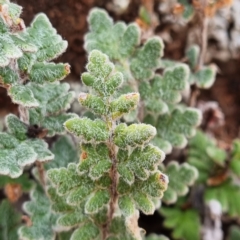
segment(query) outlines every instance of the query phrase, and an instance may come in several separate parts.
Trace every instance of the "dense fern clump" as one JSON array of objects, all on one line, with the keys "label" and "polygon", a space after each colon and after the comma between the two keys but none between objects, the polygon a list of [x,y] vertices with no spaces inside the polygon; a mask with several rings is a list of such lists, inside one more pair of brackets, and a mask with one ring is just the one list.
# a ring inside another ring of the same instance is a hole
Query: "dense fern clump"
[{"label": "dense fern clump", "polygon": [[[83,90],[77,97],[81,108],[78,115],[69,111],[75,98],[75,93],[66,82],[60,83],[70,72],[70,64],[55,61],[57,57],[66,51],[68,44],[55,30],[44,12],[36,15],[29,27],[25,27],[24,21],[20,18],[22,7],[7,0],[0,0],[0,87],[5,89],[12,102],[18,106],[18,114],[9,113],[5,116],[3,126],[0,126],[0,190],[6,197],[0,204],[0,240],[170,240],[165,235],[146,232],[138,226],[139,214],[152,215],[155,211],[165,219],[159,225],[171,229],[171,239],[197,240],[206,235],[206,223],[212,223],[219,231],[221,212],[231,218],[240,218],[240,192],[239,188],[240,166],[240,143],[238,139],[225,148],[205,133],[196,129],[201,125],[202,113],[192,102],[196,102],[196,91],[210,88],[214,83],[218,71],[214,64],[204,64],[204,46],[192,44],[186,48],[185,55],[181,62],[164,58],[164,41],[158,36],[153,36],[153,28],[146,39],[142,37],[142,28],[136,23],[115,22],[104,9],[94,8],[90,11],[87,19],[89,29],[84,38],[84,45],[88,58],[85,72],[81,74],[81,86]],[[180,1],[175,1],[182,17],[189,21],[197,13],[196,2]],[[140,6],[141,21],[147,21],[149,28],[152,20],[149,8]],[[220,1],[216,0],[200,9],[204,21],[209,16],[208,11],[211,6],[220,7]],[[240,233],[237,223],[229,229],[229,240],[239,239]],[[211,213],[208,202],[216,202],[221,211],[218,216]],[[28,200],[22,204],[22,212],[18,207],[23,194],[29,194]],[[162,163],[166,154],[170,154],[166,164]]]},{"label": "dense fern clump", "polygon": [[[71,239],[135,239],[141,237],[141,230],[137,228],[132,229],[133,220],[137,227],[138,209],[147,214],[153,214],[159,200],[167,188],[168,178],[158,170],[158,166],[164,158],[164,153],[148,142],[156,135],[156,129],[149,124],[132,124],[128,126],[122,123],[118,124],[117,120],[125,114],[136,108],[139,101],[139,94],[134,92],[115,97],[116,89],[122,84],[123,78],[122,74],[116,70],[113,64],[109,62],[108,57],[97,50],[93,50],[89,55],[88,72],[82,74],[82,81],[92,89],[91,93],[80,93],[79,100],[81,104],[101,117],[94,120],[87,118],[73,118],[65,122],[66,129],[81,139],[81,155],[79,164],[69,164],[68,168],[52,169],[48,171],[48,176],[54,187],[49,188],[50,195],[55,205],[59,205],[58,210],[61,214],[57,222],[62,227],[75,228]],[[67,206],[61,208],[61,201]],[[124,231],[117,231],[120,226]]]}]

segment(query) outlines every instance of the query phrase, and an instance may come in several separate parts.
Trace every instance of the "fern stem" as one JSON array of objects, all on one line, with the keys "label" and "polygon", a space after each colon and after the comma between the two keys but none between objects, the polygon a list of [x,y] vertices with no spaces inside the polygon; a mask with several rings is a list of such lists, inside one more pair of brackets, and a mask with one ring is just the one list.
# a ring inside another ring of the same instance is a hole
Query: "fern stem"
[{"label": "fern stem", "polygon": [[25,124],[29,124],[29,113],[28,108],[25,107],[21,105],[20,104],[18,109],[19,109],[20,118]]},{"label": "fern stem", "polygon": [[44,189],[45,189],[45,185],[46,185],[45,181],[45,177],[44,164],[42,162],[36,161],[36,165],[38,169],[40,181]]},{"label": "fern stem", "polygon": [[[200,11],[200,15],[202,23],[201,22],[201,27],[199,32],[201,35],[201,50],[198,61],[198,64],[195,70],[197,70],[201,69],[204,64],[205,60],[206,53],[207,49],[208,29],[208,22],[209,22],[208,18],[204,12],[205,7],[206,9],[207,4],[206,0],[203,1],[202,11]],[[196,85],[193,88],[190,98],[189,103],[190,108],[191,107],[195,107],[196,105],[198,95],[199,97],[200,92]]]},{"label": "fern stem", "polygon": [[207,35],[208,29],[208,20],[207,16],[204,16],[202,20],[202,24],[201,35],[202,36],[201,41],[201,52],[199,57],[199,61],[198,68],[201,68],[203,66],[205,59],[205,57],[207,49],[207,41],[208,33]]},{"label": "fern stem", "polygon": [[117,203],[118,199],[117,186],[118,179],[117,168],[117,164],[116,147],[113,140],[113,134],[115,125],[112,121],[111,124],[111,136],[108,143],[109,151],[110,158],[112,162],[112,166],[110,170],[110,175],[112,182],[110,190],[110,201],[108,213],[107,220],[105,227],[103,229],[102,239],[105,240],[107,239],[109,231],[109,227],[111,223],[114,216],[115,210]]}]

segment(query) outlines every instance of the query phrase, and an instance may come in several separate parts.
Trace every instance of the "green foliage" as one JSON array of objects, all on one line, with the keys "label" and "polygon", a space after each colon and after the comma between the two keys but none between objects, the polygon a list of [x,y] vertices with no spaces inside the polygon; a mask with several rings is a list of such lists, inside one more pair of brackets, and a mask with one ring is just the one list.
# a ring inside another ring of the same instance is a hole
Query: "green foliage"
[{"label": "green foliage", "polygon": [[217,199],[220,202],[222,209],[223,212],[228,214],[231,217],[238,217],[240,213],[240,204],[238,200],[240,196],[240,191],[239,186],[234,184],[231,180],[227,180],[227,181],[217,186],[207,188],[205,192],[204,199],[205,197],[205,202],[209,201],[213,199]]},{"label": "green foliage", "polygon": [[95,238],[99,236],[99,230],[96,225],[93,224],[89,222],[90,223],[85,224],[79,229],[75,230],[71,238],[71,240],[76,240],[81,239],[86,240],[97,239]]},{"label": "green foliage", "polygon": [[113,24],[113,20],[109,17],[106,11],[102,10],[96,8],[92,10],[89,16],[88,20],[90,27],[90,31],[85,37],[85,47],[89,52],[94,49],[98,49],[103,52],[107,54],[111,59],[120,59],[124,57],[127,57],[133,53],[135,46],[139,45],[140,39],[140,31],[137,25],[133,24],[127,25],[122,22],[116,23],[118,24]]},{"label": "green foliage", "polygon": [[[144,145],[144,143],[149,142],[156,134],[156,130],[153,126],[145,124],[133,124],[129,126],[125,124],[120,124],[116,127],[115,132],[114,140],[115,144],[121,148],[125,148],[128,146],[134,147]],[[138,132],[138,134],[135,133]]]},{"label": "green foliage", "polygon": [[60,63],[59,64],[49,63],[35,63],[32,67],[31,71],[29,74],[29,78],[32,82],[42,84],[46,82],[54,82],[58,80],[62,80],[69,72],[69,65]]},{"label": "green foliage", "polygon": [[240,237],[240,230],[239,226],[233,225],[235,226],[231,226],[229,234],[228,240],[238,240]]},{"label": "green foliage", "polygon": [[[133,24],[126,25],[122,22],[118,22],[114,24],[112,19],[108,15],[106,11],[95,8],[90,12],[88,20],[89,24],[90,32],[85,35],[85,47],[88,52],[94,49],[97,49],[107,54],[112,61],[116,62],[116,67],[123,73],[125,80],[130,81],[130,87],[136,89],[135,85],[139,85],[139,90],[142,97],[145,101],[147,110],[161,114],[168,112],[168,103],[176,103],[181,100],[181,96],[180,92],[188,87],[189,70],[186,64],[181,64],[171,69],[166,70],[163,76],[158,75],[154,76],[154,71],[160,67],[160,59],[163,54],[163,41],[159,38],[155,37],[148,39],[142,47],[139,46],[140,30],[137,25]],[[137,80],[139,82],[132,83]],[[146,81],[152,79],[150,82]]]},{"label": "green foliage", "polygon": [[[195,84],[198,88],[205,89],[209,89],[214,84],[216,77],[217,72],[217,68],[214,64],[199,66],[199,61],[200,49],[198,45],[192,45],[185,51],[185,56],[188,62],[190,69],[190,73],[188,77],[188,83],[191,85]],[[161,64],[162,67],[165,68],[179,66],[179,62],[168,60],[164,60]]]},{"label": "green foliage", "polygon": [[[159,65],[160,58],[163,54],[163,43],[161,39],[157,37],[150,38],[142,47],[139,47],[140,41],[140,28],[135,24],[131,24],[127,25],[121,21],[114,24],[112,19],[108,15],[106,11],[96,8],[90,12],[88,20],[90,27],[90,32],[85,37],[85,49],[89,52],[94,49],[97,49],[108,55],[110,59],[117,62],[116,67],[120,69],[123,73],[126,80],[133,81],[134,79],[139,80],[148,80],[154,76],[154,71]],[[130,63],[126,62],[131,58]]]},{"label": "green foliage", "polygon": [[[37,155],[33,149],[28,147],[28,145],[24,143],[23,143],[11,148],[7,148],[1,149],[0,158],[0,173],[4,175],[8,175],[12,177],[13,178],[19,177],[22,173],[23,171],[23,167],[32,163],[36,160],[37,160]],[[4,134],[1,134],[1,140],[3,139],[2,136]]]},{"label": "green foliage", "polygon": [[29,192],[32,188],[34,186],[34,182],[31,180],[29,178],[28,174],[24,173],[19,177],[14,179],[8,176],[3,176],[5,175],[0,176],[0,188],[2,188],[8,184],[19,184],[21,186],[21,190],[24,192]]},{"label": "green foliage", "polygon": [[7,14],[6,15],[3,19],[4,20],[6,24],[17,24],[17,23],[19,19],[17,18],[19,18],[22,11],[22,7],[16,4],[12,3],[8,0],[1,0],[0,3],[2,5],[2,9],[6,11]]},{"label": "green foliage", "polygon": [[199,58],[200,51],[200,47],[197,45],[193,45],[187,49],[185,53],[186,57],[187,56],[189,63],[190,68],[193,70],[197,67]]},{"label": "green foliage", "polygon": [[[109,58],[116,63],[116,68],[122,72],[125,80],[122,87],[121,92],[126,93],[128,89],[140,92],[142,98],[141,107],[123,118],[128,121],[136,121],[139,116],[143,117],[145,122],[154,125],[158,130],[159,137],[155,139],[154,143],[156,144],[167,153],[171,152],[173,147],[182,148],[186,146],[187,142],[186,137],[192,137],[195,133],[195,129],[200,123],[201,118],[200,113],[194,109],[186,108],[186,114],[175,105],[180,102],[182,98],[182,91],[189,89],[190,70],[186,64],[173,64],[173,67],[165,69],[163,75],[155,74],[155,70],[161,67],[160,60],[163,54],[164,45],[161,39],[157,37],[150,38],[141,46],[139,45],[140,31],[138,27],[134,24],[125,25],[121,22],[113,23],[113,21],[104,10],[96,8],[90,12],[88,20],[90,30],[85,37],[85,47],[88,52],[94,49],[98,49],[104,53],[108,54]],[[97,91],[102,87],[99,81],[95,81],[92,73],[84,73],[81,78],[85,84],[92,87]],[[95,103],[93,111],[98,114],[103,115],[104,104],[101,99],[95,99]],[[93,98],[89,95],[80,95],[86,102],[85,106],[93,106]],[[120,117],[131,108],[126,106],[128,110],[116,114],[116,117]],[[134,100],[131,105],[135,105]],[[128,39],[125,44],[125,38]],[[95,87],[92,83],[96,83]]]},{"label": "green foliage", "polygon": [[154,73],[154,71],[159,65],[159,59],[163,54],[163,43],[161,39],[157,37],[153,37],[155,38],[150,39],[145,43],[143,47],[137,50],[136,54],[133,58],[130,65],[130,68],[133,75],[137,80],[147,80],[153,77]]},{"label": "green foliage", "polygon": [[[130,154],[128,150],[119,150],[118,153],[119,162],[118,169],[119,174],[120,174],[124,181],[130,185],[133,183],[134,179],[134,175],[136,175],[139,179],[144,180],[149,177],[149,174],[154,172],[157,170],[157,166],[162,162],[165,156],[163,152],[160,149],[150,144],[149,145],[143,148],[142,147],[138,147],[134,149]],[[143,161],[139,162],[139,158],[143,159],[141,160]]]},{"label": "green foliage", "polygon": [[22,226],[19,230],[19,237],[24,240],[44,239],[45,240],[54,240],[56,235],[54,228],[55,222],[56,224],[57,215],[52,213],[51,211],[50,204],[49,200],[40,187],[38,187],[32,191],[30,197],[31,197],[31,201],[27,202],[24,203],[23,207],[25,212],[30,216],[32,225],[30,226]]},{"label": "green foliage", "polygon": [[87,172],[89,172],[89,177],[93,179],[94,180],[99,179],[105,172],[109,171],[109,170],[111,166],[111,161],[109,156],[107,147],[105,144],[101,144],[97,145],[94,147],[90,144],[82,144],[81,148],[82,152],[81,158],[82,162],[80,163],[78,168],[80,173],[83,174]]},{"label": "green foliage", "polygon": [[[0,38],[0,47],[1,51],[0,64],[0,68],[5,67],[10,63],[11,59],[17,59],[21,57],[22,56],[22,52],[20,48],[17,46],[12,38],[13,34],[9,31],[9,26],[6,25],[9,24],[4,22],[7,20],[0,18],[0,24],[1,28],[0,29],[1,33]],[[3,6],[6,10],[6,5],[4,6],[3,4]],[[9,13],[10,12],[6,13],[9,14]]]},{"label": "green foliage", "polygon": [[145,105],[146,112],[152,114],[152,115],[168,113],[169,111],[169,104],[174,104],[179,103],[182,97],[180,92],[188,88],[189,68],[185,64],[178,65],[171,68],[167,68],[164,72],[163,76],[156,74],[149,82],[145,81],[139,84],[139,90]]},{"label": "green foliage", "polygon": [[25,53],[22,58],[19,59],[18,62],[20,70],[28,74],[30,80],[37,83],[42,83],[46,81],[53,81],[60,80],[66,76],[69,72],[69,65],[65,64],[60,64],[49,63],[47,62],[57,57],[65,51],[67,46],[67,42],[62,40],[62,38],[58,35],[45,14],[40,14],[35,17],[30,27],[26,29],[26,31],[21,33],[20,36],[30,42],[37,47],[36,53]]},{"label": "green foliage", "polygon": [[59,84],[60,83],[50,84],[39,85],[32,83],[27,85],[29,89],[33,92],[35,98],[39,104],[39,107],[30,109],[29,112],[29,119],[31,125],[36,125],[48,130],[47,135],[49,136],[53,136],[56,134],[63,134],[65,131],[63,125],[64,122],[69,119],[77,115],[70,113],[65,113],[66,110],[70,108],[70,104],[71,104],[74,98],[74,92],[68,91],[70,87],[67,83]]},{"label": "green foliage", "polygon": [[239,140],[235,140],[233,143],[232,156],[230,164],[230,167],[231,171],[239,177],[240,175],[240,142]]},{"label": "green foliage", "polygon": [[184,9],[183,13],[182,14],[183,18],[187,20],[189,20],[193,17],[194,13],[194,9],[192,5],[189,1],[185,0],[178,0],[179,3],[183,5]]},{"label": "green foliage", "polygon": [[196,132],[195,128],[200,124],[201,120],[201,115],[200,111],[194,108],[176,108],[169,114],[165,114],[160,116],[156,120],[150,115],[146,116],[144,121],[151,124],[155,125],[157,129],[157,136],[153,142],[162,149],[163,149],[165,153],[169,153],[172,151],[172,147],[180,148],[180,149],[185,147],[187,143],[187,138],[190,138],[194,136]]},{"label": "green foliage", "polygon": [[111,104],[112,118],[115,119],[119,118],[123,115],[130,112],[132,110],[133,110],[138,103],[139,101],[139,94],[137,93],[129,93],[131,94],[126,94],[122,95],[118,98],[111,102]]},{"label": "green foliage", "polygon": [[67,167],[68,164],[72,162],[75,163],[78,161],[78,154],[77,150],[74,146],[71,140],[66,136],[61,136],[53,145],[51,149],[51,151],[54,155],[54,159],[51,161],[44,164],[44,168],[47,170],[52,168],[56,168]]},{"label": "green foliage", "polygon": [[[99,56],[96,54],[92,54],[89,58],[90,62],[87,64],[87,68],[88,72],[83,73],[81,77],[82,80],[85,85],[91,87],[101,95],[107,97],[111,95],[115,92],[116,88],[120,86],[123,80],[121,79],[123,78],[121,73],[116,71],[112,73],[113,69],[114,69],[114,65],[107,60],[109,59],[105,56]],[[88,108],[89,108],[93,111],[95,111],[93,107],[89,106]],[[80,97],[80,102],[83,102],[84,98],[82,100]],[[110,75],[111,72],[112,74]]]},{"label": "green foliage", "polygon": [[144,239],[149,240],[169,240],[169,238],[168,238],[163,235],[149,234],[151,235],[149,235]]},{"label": "green foliage", "polygon": [[3,200],[0,205],[0,214],[1,218],[0,219],[0,240],[14,240],[18,239],[17,230],[20,224],[21,220],[20,214],[16,212],[16,211],[12,205],[6,200]]},{"label": "green foliage", "polygon": [[8,85],[8,84],[13,85],[11,84],[17,83],[18,77],[19,77],[18,74],[9,67],[0,67],[0,83]]},{"label": "green foliage", "polygon": [[8,93],[14,103],[25,106],[26,107],[38,107],[39,105],[38,101],[34,98],[34,96],[32,92],[29,88],[28,86],[17,84],[18,85],[14,85],[10,88]]},{"label": "green foliage", "polygon": [[[102,231],[98,224],[107,225],[108,239],[140,239],[140,229],[127,224],[129,218],[133,217],[138,209],[147,214],[152,214],[156,207],[155,202],[162,197],[168,183],[168,178],[158,170],[158,166],[164,158],[164,152],[148,143],[156,133],[156,128],[146,124],[133,124],[129,126],[115,122],[117,118],[137,107],[140,96],[136,93],[125,94],[114,98],[114,93],[122,81],[122,75],[114,69],[114,65],[109,61],[107,56],[95,50],[90,53],[89,62],[87,66],[88,72],[82,75],[83,82],[95,90],[91,94],[81,93],[78,101],[85,107],[102,116],[103,119],[75,118],[65,121],[65,129],[81,138],[81,155],[79,164],[70,163],[67,168],[50,169],[47,174],[53,186],[47,190],[53,202],[53,209],[61,214],[57,221],[58,226],[66,228],[77,227],[70,239],[98,239]],[[121,231],[112,229],[114,223],[118,227],[129,229],[122,236],[118,236]],[[118,210],[120,218],[113,217]]]},{"label": "green foliage", "polygon": [[[45,162],[53,159],[54,155],[48,150],[48,146],[44,140],[40,139],[41,131],[47,131],[48,137],[65,131],[63,125],[64,121],[76,115],[68,113],[64,113],[70,106],[74,96],[73,92],[68,92],[69,88],[68,84],[51,83],[62,79],[71,72],[69,65],[60,63],[57,64],[48,62],[55,58],[65,51],[67,46],[67,42],[62,40],[50,23],[47,17],[43,13],[37,16],[30,27],[26,29],[23,22],[19,17],[21,12],[21,7],[8,1],[0,1],[0,49],[1,53],[0,62],[0,84],[7,89],[9,95],[13,103],[21,105],[20,112],[20,119],[11,114],[6,117],[7,132],[0,132],[0,174],[11,176],[0,176],[0,186],[5,187],[9,184],[18,184],[23,192],[28,192],[32,187],[33,183],[26,174],[20,176],[24,168],[36,162]],[[44,192],[39,187],[31,192],[31,202],[25,203],[24,208],[31,218],[31,226],[24,226],[20,228],[17,235],[17,229],[19,226],[20,218],[6,201],[3,201],[0,207],[1,216],[4,222],[0,223],[0,238],[4,240],[21,238],[30,240],[41,239],[55,239],[56,235],[56,230],[55,226],[57,215],[52,213],[50,207],[50,203]],[[70,160],[66,157],[72,157],[76,159],[77,157],[70,143],[65,139],[64,146],[70,148],[55,157],[62,161],[57,164],[65,166]],[[68,154],[72,151],[72,155],[64,156],[64,154]],[[49,164],[47,168],[52,167]]]},{"label": "green foliage", "polygon": [[[22,227],[25,229],[19,231],[24,233],[22,234],[27,234],[24,239],[36,239],[34,233],[36,231],[38,231],[38,234],[43,236],[47,233],[49,239],[55,239],[57,233],[57,239],[64,240],[69,240],[72,233],[70,232],[65,233],[63,232],[59,233],[55,230],[59,231],[63,230],[60,226],[58,229],[56,221],[59,215],[51,211],[56,209],[52,205],[48,198],[45,194],[41,189],[36,189],[32,194],[32,203],[33,207],[37,208],[36,204],[39,204],[39,200],[42,204],[44,209],[41,209],[48,213],[48,217],[44,218],[44,220],[40,213],[39,219],[35,218],[34,226],[30,229],[27,227]],[[56,168],[67,167],[68,163],[73,162],[77,162],[78,159],[77,152],[69,138],[65,136],[62,136],[55,142],[51,149],[55,156],[53,161],[45,164],[44,167],[46,169]],[[42,227],[37,221],[44,221]],[[32,213],[27,210],[27,212],[31,217]],[[51,190],[48,190],[50,196]],[[35,212],[37,215],[41,212]],[[48,227],[43,225],[47,224]],[[33,170],[36,172],[36,168]],[[25,205],[30,204],[29,202]],[[34,173],[35,175],[39,173]],[[39,176],[36,177],[39,178]]]},{"label": "green foliage", "polygon": [[[12,114],[9,114],[6,118],[6,123],[9,133],[11,134],[21,141],[26,140],[27,138],[27,128],[28,128],[26,124],[21,121],[18,117]],[[7,143],[9,142],[11,141],[7,141]],[[14,140],[13,142],[15,142]]]},{"label": "green foliage", "polygon": [[[190,144],[190,148],[188,154],[188,161],[191,165],[196,167],[198,169],[199,175],[197,182],[205,185],[204,199],[206,203],[207,202],[213,199],[217,199],[220,203],[222,207],[223,212],[228,214],[229,216],[234,217],[238,216],[240,213],[240,205],[238,200],[240,196],[239,186],[235,185],[234,181],[230,173],[226,174],[227,162],[227,155],[225,151],[217,147],[215,142],[210,138],[202,132],[198,132],[195,137],[191,139]],[[237,152],[237,144],[233,150],[233,162],[237,160],[234,157]],[[238,142],[235,142],[236,145]]]},{"label": "green foliage", "polygon": [[72,232],[60,232],[62,233],[58,233],[58,238],[56,239],[61,240],[69,240],[71,236]]},{"label": "green foliage", "polygon": [[107,124],[103,121],[98,119],[93,121],[93,120],[86,118],[72,118],[65,123],[65,126],[68,131],[74,134],[79,137],[83,138],[83,140],[87,142],[94,141],[99,142],[103,142],[107,141],[108,137]]},{"label": "green foliage", "polygon": [[200,221],[199,216],[197,211],[191,209],[183,210],[177,206],[174,208],[161,207],[160,212],[165,218],[164,222],[164,226],[168,228],[173,229],[172,235],[173,239],[196,240],[200,240]]},{"label": "green foliage", "polygon": [[27,31],[22,34],[26,36],[26,38],[30,40],[36,45],[38,49],[37,56],[38,61],[42,62],[45,61],[49,61],[55,58],[61,54],[66,50],[67,45],[67,41],[62,40],[62,37],[56,33],[56,31],[52,26],[50,22],[45,14],[38,14],[33,21]]},{"label": "green foliage", "polygon": [[190,84],[195,84],[198,86],[197,87],[206,89],[210,88],[213,84],[215,80],[217,71],[216,67],[212,65],[206,66],[202,66],[199,70],[198,63],[199,55],[200,51],[199,46],[195,45],[193,45],[187,49],[186,54],[187,59],[188,59],[191,70],[191,73],[189,79]]},{"label": "green foliage", "polygon": [[[86,215],[84,211],[83,204],[81,203],[77,205],[75,204],[71,206],[66,203],[66,196],[68,195],[63,196],[59,196],[56,192],[55,188],[50,187],[48,190],[48,194],[49,194],[53,202],[52,209],[56,212],[61,214],[57,221],[58,229],[67,229],[75,227],[77,229],[72,233],[71,239],[79,239],[81,236],[81,239],[95,239],[95,237],[99,237],[99,230],[100,226],[106,221],[106,209],[104,208],[98,213],[93,215],[93,219],[91,219]],[[78,197],[80,196],[75,196]]]},{"label": "green foliage", "polygon": [[[64,168],[53,169],[47,172],[51,180],[53,175],[54,183],[60,185],[59,190],[61,197],[56,192],[56,188],[49,187],[48,192],[49,196],[50,195],[53,202],[52,208],[54,211],[62,213],[61,217],[58,220],[58,226],[62,229],[69,229],[70,227],[80,225],[88,219],[84,212],[84,208],[82,204],[82,199],[86,200],[85,196],[90,196],[91,192],[95,190],[94,186],[88,184],[91,182],[89,178],[85,176],[85,174],[81,177],[76,173],[77,166],[71,163],[68,167],[67,173]],[[62,167],[66,166],[68,162],[69,162],[76,158],[76,152],[73,148],[69,143],[66,138],[62,138],[54,145],[53,152],[58,151],[59,153],[56,157],[57,162],[53,166],[54,161],[48,164],[46,168],[58,167],[56,166]],[[74,236],[80,234],[79,230]],[[100,184],[101,188],[104,185]],[[68,145],[64,146],[66,142]],[[63,150],[61,153],[60,149]],[[68,148],[71,147],[71,149]]]},{"label": "green foliage", "polygon": [[148,10],[145,6],[141,5],[139,11],[139,16],[142,21],[148,25],[152,24],[151,23],[151,16]]},{"label": "green foliage", "polygon": [[155,202],[160,199],[163,195],[163,191],[165,191],[168,183],[168,179],[165,175],[160,172],[155,172],[145,179],[147,180],[136,179],[132,185],[130,186],[125,182],[123,178],[119,178],[118,191],[120,196],[119,201],[119,206],[122,211],[124,215],[131,215],[128,213],[131,213],[134,205],[144,213],[148,215],[153,213],[156,208]]},{"label": "green foliage", "polygon": [[123,217],[115,217],[111,223],[109,228],[110,236],[107,240],[117,240],[124,239],[128,240],[141,239],[143,234],[141,233],[143,232],[142,229],[136,229],[138,217],[139,217],[137,212],[135,212],[131,217],[127,217],[125,220]]},{"label": "green foliage", "polygon": [[226,164],[226,152],[223,150],[217,147],[215,142],[210,138],[202,132],[198,131],[194,138],[191,139],[189,143],[188,159],[187,159],[190,164],[198,169],[199,175],[197,182],[202,183],[207,183],[207,181],[210,176],[214,176],[214,169],[217,170],[223,170]]},{"label": "green foliage", "polygon": [[168,188],[164,194],[163,201],[164,202],[168,204],[176,203],[178,195],[179,196],[185,196],[188,192],[189,191],[188,186],[189,186],[193,185],[198,176],[198,173],[196,168],[192,166],[187,163],[184,163],[180,165],[175,161],[171,161],[166,167],[163,171],[165,174],[171,177],[171,181],[169,183]]},{"label": "green foliage", "polygon": [[[90,88],[89,92],[81,92],[78,98],[80,104],[92,112],[93,118],[85,117],[81,118],[71,113],[66,113],[75,96],[66,82],[62,84],[58,82],[71,72],[68,64],[51,62],[66,50],[67,44],[52,26],[45,14],[40,14],[35,17],[30,27],[26,28],[20,17],[21,7],[6,0],[0,0],[0,85],[6,89],[13,103],[20,105],[19,118],[11,114],[6,118],[7,132],[0,132],[0,173],[7,176],[0,176],[0,188],[9,183],[20,184],[24,192],[28,192],[33,185],[28,176],[23,173],[24,168],[36,162],[38,167],[31,171],[41,185],[31,191],[30,201],[24,204],[24,210],[28,215],[31,223],[21,227],[16,234],[20,218],[5,200],[0,204],[0,215],[4,217],[0,224],[0,239],[3,231],[3,239],[43,240],[101,240],[134,240],[138,239],[159,240],[168,240],[165,236],[150,235],[145,238],[143,230],[138,227],[139,210],[145,214],[153,214],[160,204],[160,199],[169,204],[176,202],[178,197],[186,195],[194,181],[205,184],[205,201],[217,198],[223,207],[223,211],[234,217],[240,214],[240,206],[238,202],[240,192],[229,175],[221,185],[211,186],[208,179],[225,168],[228,162],[226,152],[219,148],[210,140],[198,135],[190,142],[189,163],[180,164],[172,162],[163,169],[164,174],[159,170],[166,153],[170,153],[173,147],[183,148],[187,145],[188,139],[194,136],[202,117],[198,110],[179,105],[184,91],[194,84],[201,88],[209,88],[215,80],[216,70],[214,66],[203,66],[199,69],[199,47],[193,46],[187,50],[186,55],[190,68],[186,64],[162,61],[164,45],[160,37],[152,37],[141,43],[141,30],[136,24],[114,23],[105,10],[95,9],[91,11],[88,19],[90,30],[85,37],[85,47],[89,54],[87,70],[81,77],[82,83]],[[165,225],[169,228],[173,228],[173,239],[199,239],[200,221],[197,212],[178,203],[174,208],[163,207],[160,211],[165,217]],[[238,156],[239,142],[235,142],[229,166],[236,176],[240,175]],[[70,138],[54,136],[60,134],[64,134],[66,130],[80,139],[80,149],[79,154]],[[190,18],[193,13],[192,7],[186,0],[178,1],[184,5],[184,18]],[[150,21],[148,16],[142,11],[141,16],[146,22]],[[162,65],[164,69],[163,74],[154,74]],[[51,152],[43,139],[51,143]],[[132,123],[128,125],[121,120],[126,119]],[[172,179],[169,183],[167,175]]]},{"label": "green foliage", "polygon": [[[58,63],[58,64],[48,62],[57,57],[65,51],[68,43],[60,37],[50,23],[46,15],[42,14],[37,15],[29,28],[25,29],[24,23],[19,17],[22,8],[17,5],[10,3],[7,1],[1,4],[4,13],[0,19],[1,32],[0,43],[1,54],[0,63],[0,83],[7,88],[9,95],[14,103],[21,105],[28,108],[37,107],[40,105],[33,92],[31,86],[22,84],[28,80],[38,84],[43,84],[46,82],[54,82],[58,80],[62,80],[70,71],[70,66],[67,64]],[[17,28],[17,31],[12,30]]]},{"label": "green foliage", "polygon": [[107,204],[108,204],[110,197],[109,191],[104,189],[105,190],[100,190],[96,192],[93,196],[90,197],[86,203],[85,208],[85,213],[90,214],[96,213]]},{"label": "green foliage", "polygon": [[33,163],[36,161],[42,162],[47,161],[53,159],[53,154],[49,151],[46,143],[41,139],[27,139],[27,125],[22,122],[14,115],[11,114],[6,117],[7,128],[9,133],[0,132],[0,146],[1,150],[0,157],[0,173],[4,175],[8,175],[13,178],[19,177],[22,173],[25,166]]}]

